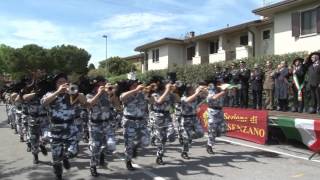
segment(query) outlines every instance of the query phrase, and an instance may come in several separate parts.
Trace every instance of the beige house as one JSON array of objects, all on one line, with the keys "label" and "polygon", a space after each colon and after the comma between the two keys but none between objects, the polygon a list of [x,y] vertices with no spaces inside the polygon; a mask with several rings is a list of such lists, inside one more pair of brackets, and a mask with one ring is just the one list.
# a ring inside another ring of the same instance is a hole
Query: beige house
[{"label": "beige house", "polygon": [[182,39],[166,38],[145,44],[136,48],[135,51],[146,53],[142,65],[142,71],[164,69],[168,69],[175,65],[204,64],[245,58],[265,55],[282,54],[300,51],[313,51],[320,50],[320,34],[320,0],[286,0],[273,4],[254,10],[254,13],[261,16],[261,19],[214,31],[196,36],[191,32],[189,37]]},{"label": "beige house", "polygon": [[320,0],[286,0],[268,6],[257,9],[253,11],[256,14],[272,20],[274,25],[274,54],[282,54],[300,51],[306,51],[310,52],[320,50]]},{"label": "beige house", "polygon": [[121,58],[135,65],[137,71],[142,71],[142,63],[144,59],[144,54],[142,53],[134,55],[131,56]]}]

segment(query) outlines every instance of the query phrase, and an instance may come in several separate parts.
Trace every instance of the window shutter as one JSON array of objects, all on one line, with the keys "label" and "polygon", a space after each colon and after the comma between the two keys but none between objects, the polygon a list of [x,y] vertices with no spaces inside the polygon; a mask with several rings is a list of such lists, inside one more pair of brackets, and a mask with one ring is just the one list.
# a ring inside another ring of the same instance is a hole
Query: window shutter
[{"label": "window shutter", "polygon": [[317,25],[316,23],[317,27],[317,33],[320,33],[320,6],[319,7],[318,6],[316,10],[317,18],[316,16]]},{"label": "window shutter", "polygon": [[300,12],[295,12],[293,13],[292,14],[292,36],[295,37],[299,37],[300,35]]}]

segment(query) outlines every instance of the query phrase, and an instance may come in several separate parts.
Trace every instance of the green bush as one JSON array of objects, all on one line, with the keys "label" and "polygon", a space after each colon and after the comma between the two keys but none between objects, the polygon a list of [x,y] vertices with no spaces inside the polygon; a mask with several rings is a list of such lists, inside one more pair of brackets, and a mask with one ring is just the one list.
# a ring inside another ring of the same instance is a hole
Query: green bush
[{"label": "green bush", "polygon": [[[193,65],[186,65],[175,67],[173,71],[177,72],[177,78],[182,81],[188,83],[196,83],[203,80],[208,79],[213,76],[214,72],[218,71],[218,67],[225,68],[223,67],[230,66],[233,62],[237,63],[241,60],[236,60],[234,61],[228,61],[216,63],[209,64]],[[294,53],[280,55],[271,55],[256,57],[240,59],[247,62],[247,68],[252,68],[255,63],[259,64],[262,69],[267,61],[271,61],[275,69],[281,61],[287,61],[289,66],[291,65],[293,60],[297,57],[307,58],[308,52],[298,52]],[[160,75],[166,77],[168,70],[166,69],[164,70],[158,70],[148,71],[144,73],[137,73],[137,77],[140,81],[144,82],[148,82],[153,75]],[[124,75],[107,78],[112,82],[114,82],[128,78],[125,74]]]}]

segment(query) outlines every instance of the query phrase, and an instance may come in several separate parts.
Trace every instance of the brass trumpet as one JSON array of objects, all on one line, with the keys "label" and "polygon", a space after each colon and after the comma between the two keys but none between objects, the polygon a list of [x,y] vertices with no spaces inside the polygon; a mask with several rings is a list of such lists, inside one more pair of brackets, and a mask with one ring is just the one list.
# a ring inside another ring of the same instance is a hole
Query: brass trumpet
[{"label": "brass trumpet", "polygon": [[149,85],[145,87],[144,87],[143,91],[147,93],[149,93],[151,91],[155,91],[157,88],[157,84],[155,83],[153,83]]}]

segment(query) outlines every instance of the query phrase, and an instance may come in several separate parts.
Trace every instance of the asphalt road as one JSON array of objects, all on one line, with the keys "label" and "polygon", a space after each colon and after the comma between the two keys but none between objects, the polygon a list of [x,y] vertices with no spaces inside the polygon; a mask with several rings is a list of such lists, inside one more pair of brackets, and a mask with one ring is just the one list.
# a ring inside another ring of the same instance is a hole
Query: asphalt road
[{"label": "asphalt road", "polygon": [[[131,172],[126,169],[123,159],[123,139],[119,131],[118,140],[117,151],[114,155],[107,158],[108,163],[106,167],[97,169],[100,175],[97,179],[90,176],[89,167],[90,154],[87,144],[81,144],[81,151],[76,159],[71,160],[71,164],[72,168],[68,171],[64,170],[64,179],[76,180],[101,179],[130,179],[135,180],[152,179],[161,180],[165,179],[202,180],[217,180],[221,179],[232,180],[287,180],[295,179],[318,180],[320,176],[320,165],[319,156],[315,157],[313,161],[305,160],[312,154],[308,150],[294,147],[290,145],[267,145],[263,146],[248,142],[226,137],[220,138],[215,147],[216,155],[210,155],[206,153],[205,146],[206,138],[196,140],[190,150],[190,160],[185,160],[180,157],[181,148],[178,142],[167,145],[166,157],[164,159],[166,164],[162,166],[156,165],[155,160],[156,148],[151,146],[144,150],[139,152],[139,157],[134,160],[136,171]],[[22,180],[26,179],[35,180],[47,180],[54,179],[51,165],[51,152],[47,156],[39,155],[40,162],[37,166],[32,164],[32,154],[27,152],[25,143],[20,143],[18,136],[14,134],[7,124],[4,106],[0,106],[0,179],[7,180]]]}]

